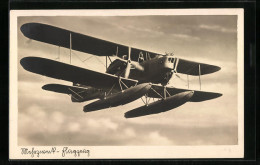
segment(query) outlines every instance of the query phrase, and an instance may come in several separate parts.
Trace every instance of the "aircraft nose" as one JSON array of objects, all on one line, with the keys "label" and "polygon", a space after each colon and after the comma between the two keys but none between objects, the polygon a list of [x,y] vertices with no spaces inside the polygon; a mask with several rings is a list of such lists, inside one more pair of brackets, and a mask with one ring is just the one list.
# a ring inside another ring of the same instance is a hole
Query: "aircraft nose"
[{"label": "aircraft nose", "polygon": [[185,91],[187,92],[183,92],[183,95],[188,99],[189,99],[194,95],[194,91]]},{"label": "aircraft nose", "polygon": [[193,96],[194,92],[195,91],[191,91],[187,94],[189,97]]},{"label": "aircraft nose", "polygon": [[165,62],[164,66],[166,69],[173,70],[174,68],[172,64],[173,63]]}]

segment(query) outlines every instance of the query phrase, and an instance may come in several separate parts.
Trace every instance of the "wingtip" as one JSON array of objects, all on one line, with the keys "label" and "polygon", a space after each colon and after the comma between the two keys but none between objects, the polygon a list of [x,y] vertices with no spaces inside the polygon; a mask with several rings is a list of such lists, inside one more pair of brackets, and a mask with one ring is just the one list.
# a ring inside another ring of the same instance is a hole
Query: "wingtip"
[{"label": "wingtip", "polygon": [[221,67],[217,66],[213,66],[211,70],[212,71],[210,71],[207,73],[205,74],[209,74],[217,72],[221,70]]},{"label": "wingtip", "polygon": [[28,63],[28,59],[31,59],[29,57],[25,57],[21,59],[20,62],[21,65],[25,70]]},{"label": "wingtip", "polygon": [[29,23],[26,23],[21,26],[20,29],[20,30],[23,34],[25,36],[29,38],[34,38],[35,35],[38,34],[41,29],[38,29],[44,25],[44,24],[32,22]]},{"label": "wingtip", "polygon": [[30,24],[32,23],[27,23],[23,24],[20,28],[21,33],[22,32],[24,36],[28,36],[30,33]]},{"label": "wingtip", "polygon": [[43,71],[45,69],[43,69],[44,67],[42,65],[43,62],[47,60],[47,59],[39,57],[38,57],[28,56],[30,57],[25,57],[20,60],[20,63],[22,67],[26,70],[30,72],[38,73]]},{"label": "wingtip", "polygon": [[220,97],[224,95],[221,93],[217,93],[217,97]]},{"label": "wingtip", "polygon": [[132,118],[136,118],[138,116],[132,116],[130,112],[129,114],[130,111],[129,111],[125,113],[124,116],[126,119]]},{"label": "wingtip", "polygon": [[220,71],[221,69],[221,67],[217,66],[217,67],[216,71]]},{"label": "wingtip", "polygon": [[44,90],[47,90],[48,84],[46,84],[42,86],[43,91]]},{"label": "wingtip", "polygon": [[125,112],[124,116],[125,118],[129,118],[127,114]]},{"label": "wingtip", "polygon": [[25,57],[20,60],[20,64],[25,68],[28,64],[31,64],[31,61],[36,58],[38,57]]}]

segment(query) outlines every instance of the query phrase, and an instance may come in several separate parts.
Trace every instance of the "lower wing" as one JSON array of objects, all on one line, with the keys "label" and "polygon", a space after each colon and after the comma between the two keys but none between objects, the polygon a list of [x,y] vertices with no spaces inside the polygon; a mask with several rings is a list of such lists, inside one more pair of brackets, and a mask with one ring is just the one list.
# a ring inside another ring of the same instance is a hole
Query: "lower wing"
[{"label": "lower wing", "polygon": [[[117,76],[105,73],[98,72],[79,67],[64,63],[48,59],[37,57],[26,57],[20,60],[20,62],[24,69],[28,71],[52,78],[64,80],[88,86],[94,87],[100,89],[110,89],[113,87],[114,90],[120,90],[119,78]],[[120,80],[127,86],[130,87],[135,85],[139,81],[130,79],[122,78],[120,76]]]}]

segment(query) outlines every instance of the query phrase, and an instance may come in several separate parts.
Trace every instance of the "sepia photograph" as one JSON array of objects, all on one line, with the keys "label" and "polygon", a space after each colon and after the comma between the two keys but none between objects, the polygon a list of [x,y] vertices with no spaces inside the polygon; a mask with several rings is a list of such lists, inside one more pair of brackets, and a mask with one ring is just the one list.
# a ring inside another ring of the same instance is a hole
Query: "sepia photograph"
[{"label": "sepia photograph", "polygon": [[242,158],[244,152],[243,100],[244,96],[243,89],[243,9],[186,9],[180,10],[165,9],[161,10],[52,10],[10,11],[10,123],[10,159],[28,159],[121,158]]}]

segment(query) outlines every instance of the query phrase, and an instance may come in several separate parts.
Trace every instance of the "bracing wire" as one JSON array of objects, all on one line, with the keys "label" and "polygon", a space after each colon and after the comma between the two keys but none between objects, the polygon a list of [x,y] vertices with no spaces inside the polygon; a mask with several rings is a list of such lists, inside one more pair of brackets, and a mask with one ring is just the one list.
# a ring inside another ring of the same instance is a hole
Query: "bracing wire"
[{"label": "bracing wire", "polygon": [[105,67],[106,67],[104,63],[97,57],[94,57]]},{"label": "bracing wire", "polygon": [[[83,60],[82,60],[78,54],[73,51],[70,51],[70,54],[72,54],[76,56],[86,67],[89,67],[85,62],[93,57],[94,56],[91,56]],[[58,57],[54,59],[56,60],[60,60],[60,54],[61,52],[60,47],[59,45],[58,53]],[[104,63],[98,58],[96,57],[97,60],[105,67],[106,67]],[[109,60],[111,61],[110,57]],[[71,59],[70,60],[71,62]]]},{"label": "bracing wire", "polygon": [[[95,56],[91,56],[83,60],[74,52],[71,53],[76,56],[84,65],[88,67],[88,66],[85,62],[90,59],[94,57]],[[96,58],[105,68],[105,65],[100,59],[96,57]]]},{"label": "bracing wire", "polygon": [[[86,63],[85,64],[85,60],[83,61],[76,53],[72,52],[72,54],[76,55],[76,56],[84,65],[88,67]],[[91,57],[90,56],[90,58],[91,58]]]}]

